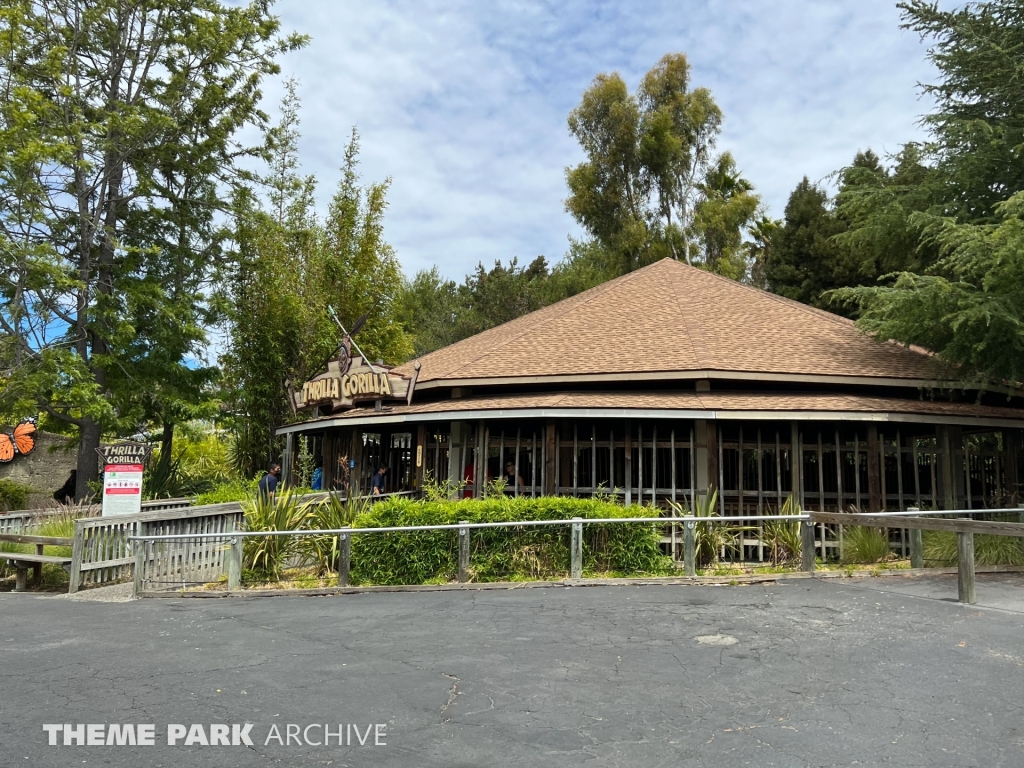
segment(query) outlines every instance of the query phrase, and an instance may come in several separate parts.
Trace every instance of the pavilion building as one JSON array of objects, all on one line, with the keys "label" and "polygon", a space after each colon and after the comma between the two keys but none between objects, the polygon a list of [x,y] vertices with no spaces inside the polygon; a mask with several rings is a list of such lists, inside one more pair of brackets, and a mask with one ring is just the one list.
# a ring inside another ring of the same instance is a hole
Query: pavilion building
[{"label": "pavilion building", "polygon": [[506,493],[585,496],[614,493],[627,503],[688,502],[717,488],[721,514],[771,514],[793,493],[805,508],[825,511],[924,508],[979,508],[1016,503],[1020,471],[1024,392],[1016,389],[966,389],[925,350],[872,339],[847,319],[666,259],[388,371],[403,398],[378,397],[386,383],[360,401],[321,401],[312,419],[279,430],[288,437],[286,458],[295,456],[297,437],[304,436],[323,461],[326,486],[365,492],[377,464],[390,466],[390,491],[417,490],[429,479],[467,482],[466,494],[479,495],[486,480],[505,476],[509,462],[518,481],[507,484]]}]

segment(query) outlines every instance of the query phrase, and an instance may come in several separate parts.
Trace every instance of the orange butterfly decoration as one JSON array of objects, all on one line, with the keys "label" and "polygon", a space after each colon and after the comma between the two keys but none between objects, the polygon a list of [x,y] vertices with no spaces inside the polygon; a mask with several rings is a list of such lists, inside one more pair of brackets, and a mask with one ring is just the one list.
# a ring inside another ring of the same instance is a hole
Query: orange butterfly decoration
[{"label": "orange butterfly decoration", "polygon": [[0,463],[9,463],[17,454],[26,455],[34,450],[36,443],[37,420],[33,417],[25,418],[11,433],[0,433]]}]

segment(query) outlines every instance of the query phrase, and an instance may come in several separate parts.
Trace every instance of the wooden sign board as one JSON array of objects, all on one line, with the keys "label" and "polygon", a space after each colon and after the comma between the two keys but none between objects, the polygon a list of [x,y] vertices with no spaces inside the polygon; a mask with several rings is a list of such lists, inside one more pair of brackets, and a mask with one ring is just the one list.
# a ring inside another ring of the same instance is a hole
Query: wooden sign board
[{"label": "wooden sign board", "polygon": [[335,410],[350,408],[361,402],[370,402],[379,400],[411,402],[412,395],[418,370],[410,377],[395,374],[390,367],[379,365],[370,366],[362,356],[350,358],[343,357],[329,362],[327,371],[304,383],[301,388],[292,392],[293,404],[296,410],[324,404]]}]

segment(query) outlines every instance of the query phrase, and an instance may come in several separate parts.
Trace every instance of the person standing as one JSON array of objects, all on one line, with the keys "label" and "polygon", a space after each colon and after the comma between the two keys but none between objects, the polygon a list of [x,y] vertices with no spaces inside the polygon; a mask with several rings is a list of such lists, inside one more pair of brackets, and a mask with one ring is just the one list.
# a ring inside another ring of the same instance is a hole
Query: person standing
[{"label": "person standing", "polygon": [[385,478],[388,468],[387,466],[382,464],[372,478],[372,484],[371,491],[372,495],[377,496],[383,495],[385,492]]},{"label": "person standing", "polygon": [[510,489],[514,492],[523,488],[524,484],[522,477],[516,471],[516,467],[514,461],[507,461],[505,469],[504,481],[506,488]]},{"label": "person standing", "polygon": [[258,487],[259,494],[272,503],[275,499],[276,489],[278,485],[281,472],[281,465],[273,461],[268,467],[268,471],[259,482]]}]

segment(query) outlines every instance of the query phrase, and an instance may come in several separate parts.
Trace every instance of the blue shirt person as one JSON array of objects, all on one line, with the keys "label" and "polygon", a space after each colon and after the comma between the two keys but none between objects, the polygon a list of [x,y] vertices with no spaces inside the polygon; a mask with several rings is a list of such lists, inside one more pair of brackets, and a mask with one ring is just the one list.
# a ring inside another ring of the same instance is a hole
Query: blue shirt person
[{"label": "blue shirt person", "polygon": [[259,482],[258,487],[259,494],[270,502],[274,501],[276,490],[279,483],[279,478],[281,471],[281,465],[275,462],[270,464],[267,472]]},{"label": "blue shirt person", "polygon": [[371,493],[375,496],[381,495],[385,493],[385,476],[388,470],[387,465],[381,465],[378,470],[374,475],[372,479],[372,484]]}]

